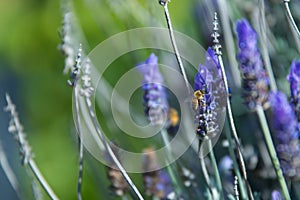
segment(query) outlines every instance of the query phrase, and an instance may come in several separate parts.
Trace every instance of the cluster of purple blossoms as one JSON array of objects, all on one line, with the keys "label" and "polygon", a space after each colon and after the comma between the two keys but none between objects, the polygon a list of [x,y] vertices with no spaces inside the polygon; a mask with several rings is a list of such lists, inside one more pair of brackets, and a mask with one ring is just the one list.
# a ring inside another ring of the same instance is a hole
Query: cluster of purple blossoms
[{"label": "cluster of purple blossoms", "polygon": [[278,155],[283,173],[286,178],[296,179],[300,179],[300,145],[298,139],[299,132],[298,127],[298,122],[296,116],[292,107],[289,103],[287,99],[286,95],[280,92],[275,93],[270,93],[269,99],[273,115],[272,117],[273,121],[272,126],[275,139],[277,155]]},{"label": "cluster of purple blossoms", "polygon": [[218,125],[216,119],[217,114],[215,110],[216,109],[216,105],[214,93],[213,86],[216,81],[221,80],[221,76],[219,77],[213,77],[213,74],[211,72],[215,67],[218,71],[219,65],[213,50],[209,48],[206,55],[206,64],[204,65],[200,64],[199,69],[194,79],[194,89],[193,108],[196,114],[195,115],[197,126],[196,133],[200,138],[215,133],[218,129]]},{"label": "cluster of purple blossoms", "polygon": [[287,78],[290,83],[291,98],[291,102],[294,108],[298,121],[300,121],[300,60],[298,61],[293,61],[291,66],[289,76],[288,74]]},{"label": "cluster of purple blossoms", "polygon": [[263,65],[259,51],[257,47],[257,35],[254,29],[250,25],[246,19],[243,19],[236,22],[236,28],[238,43],[239,52],[238,53],[237,58],[240,64],[241,71],[243,79],[244,92],[243,96],[245,100],[245,103],[250,110],[254,110],[258,104],[266,108],[267,106],[268,92],[268,88],[269,82],[267,74],[263,67]]},{"label": "cluster of purple blossoms", "polygon": [[144,76],[144,79],[142,88],[145,92],[143,98],[144,102],[143,103],[145,107],[145,113],[149,120],[152,125],[160,125],[164,123],[167,117],[168,110],[168,106],[166,94],[165,90],[163,86],[163,78],[159,71],[158,66],[158,59],[153,52],[146,61],[140,65],[141,67],[141,72]]}]

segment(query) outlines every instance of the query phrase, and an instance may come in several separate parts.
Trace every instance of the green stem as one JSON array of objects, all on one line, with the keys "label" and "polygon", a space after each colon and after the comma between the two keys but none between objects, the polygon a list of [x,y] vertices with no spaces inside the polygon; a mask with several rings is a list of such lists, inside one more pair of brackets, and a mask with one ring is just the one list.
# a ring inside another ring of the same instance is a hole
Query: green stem
[{"label": "green stem", "polygon": [[[198,155],[201,167],[205,182],[206,182],[207,187],[209,196],[214,197],[214,196],[213,189],[211,185],[209,176],[205,163],[203,152],[202,149],[203,151],[203,144],[204,140],[208,140],[208,137],[206,137],[202,139],[199,139]],[[216,198],[212,198],[214,199]]]},{"label": "green stem", "polygon": [[217,187],[220,197],[219,199],[224,199],[222,185],[220,176],[216,160],[213,149],[212,148],[211,140],[209,140],[208,143],[210,151],[209,153],[212,164],[213,169],[214,171]]},{"label": "green stem", "polygon": [[[176,190],[175,190],[178,197],[182,194],[181,185],[180,187],[180,182],[176,180],[179,180],[179,177],[177,173],[175,173],[175,171],[171,165],[169,165],[168,164],[167,169],[172,181],[172,184],[175,186]],[[168,163],[169,163],[174,160],[173,158],[171,146],[170,147],[169,141],[168,134],[166,130],[164,129],[162,129],[161,132],[162,137],[164,145],[165,145],[167,153],[167,157]]]},{"label": "green stem", "polygon": [[[239,180],[243,180],[240,171],[239,166],[237,162],[234,150],[234,146],[232,137],[229,130],[227,130],[225,131],[227,139],[229,143],[229,148],[228,146],[230,156],[233,162],[233,167],[235,175],[237,176]],[[240,190],[242,199],[247,199],[247,196],[245,187],[242,181],[238,181],[238,183]]]},{"label": "green stem", "polygon": [[273,164],[273,166],[277,175],[277,178],[280,184],[283,194],[283,195],[286,200],[290,200],[291,199],[290,197],[288,188],[281,169],[280,166],[279,160],[278,160],[275,148],[272,139],[271,135],[263,108],[261,106],[257,106],[256,110],[262,129],[270,156]]}]

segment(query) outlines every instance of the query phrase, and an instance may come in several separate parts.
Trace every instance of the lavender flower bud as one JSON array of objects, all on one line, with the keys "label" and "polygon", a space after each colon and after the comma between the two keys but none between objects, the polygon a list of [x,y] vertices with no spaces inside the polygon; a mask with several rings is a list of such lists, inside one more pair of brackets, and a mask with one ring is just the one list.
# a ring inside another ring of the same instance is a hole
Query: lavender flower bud
[{"label": "lavender flower bud", "polygon": [[194,97],[192,101],[193,103],[193,108],[196,114],[195,115],[197,126],[196,134],[201,138],[208,134],[212,134],[218,130],[218,126],[216,118],[217,114],[215,110],[216,106],[215,99],[213,91],[213,82],[215,81],[213,76],[209,69],[212,70],[212,68],[218,66],[218,61],[217,61],[213,51],[210,47],[207,52],[206,59],[206,66],[202,65],[199,66],[199,69],[194,79]]},{"label": "lavender flower bud", "polygon": [[288,74],[287,78],[290,83],[291,99],[291,101],[293,106],[297,117],[299,122],[300,120],[300,60],[298,61],[293,61],[291,66],[289,76]]},{"label": "lavender flower bud", "polygon": [[246,19],[243,19],[236,22],[236,29],[238,41],[238,45],[239,51],[237,56],[238,62],[239,60],[243,81],[244,92],[243,96],[245,99],[245,103],[250,110],[254,110],[257,105],[261,105],[265,108],[267,107],[268,91],[268,79],[267,74],[264,68],[259,51],[257,47],[257,35],[254,29],[250,25]]},{"label": "lavender flower bud", "polygon": [[300,148],[298,140],[298,131],[297,127],[298,125],[296,117],[293,110],[288,101],[286,95],[280,92],[270,94],[269,100],[270,102],[273,114],[272,118],[273,120],[272,126],[276,145],[276,149],[280,162],[283,173],[286,178],[293,178],[300,179]]},{"label": "lavender flower bud", "polygon": [[154,196],[159,199],[170,199],[167,197],[175,195],[174,194],[174,192],[170,177],[168,173],[164,170],[157,170],[158,168],[157,160],[156,156],[152,147],[151,147],[144,150],[144,155],[142,163],[143,169],[146,173],[143,173],[143,177],[145,189],[146,194],[150,196]]},{"label": "lavender flower bud", "polygon": [[145,92],[143,98],[144,102],[143,103],[145,107],[145,113],[149,120],[152,125],[159,125],[163,124],[166,120],[168,111],[168,106],[167,99],[164,87],[162,86],[163,82],[163,78],[159,71],[158,66],[158,58],[152,53],[148,59],[142,64],[141,72],[144,76],[144,79],[142,88]]}]

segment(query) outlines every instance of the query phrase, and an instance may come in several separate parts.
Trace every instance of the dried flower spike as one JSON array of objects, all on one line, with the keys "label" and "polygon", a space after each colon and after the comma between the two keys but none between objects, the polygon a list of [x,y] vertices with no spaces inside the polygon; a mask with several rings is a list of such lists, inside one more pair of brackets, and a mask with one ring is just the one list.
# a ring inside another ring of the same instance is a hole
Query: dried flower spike
[{"label": "dried flower spike", "polygon": [[219,31],[217,14],[215,11],[214,15],[213,28],[213,32],[211,36],[213,37],[213,41],[214,45],[213,48],[215,52],[216,55],[222,55],[221,49],[222,47],[220,43],[219,44],[219,39],[218,39],[220,36],[221,35],[217,32]]},{"label": "dried flower spike", "polygon": [[91,61],[87,58],[85,62],[82,65],[82,74],[81,78],[82,84],[82,88],[80,90],[80,94],[88,98],[94,93],[94,87],[92,86],[91,79],[91,75],[90,77],[91,71]]},{"label": "dried flower spike", "polygon": [[62,53],[65,57],[65,66],[63,72],[65,74],[66,74],[73,69],[71,68],[75,65],[76,51],[74,47],[72,35],[72,27],[71,29],[72,16],[71,12],[68,12],[64,14],[63,25],[61,32],[60,30],[60,35],[62,39],[62,43],[59,46],[59,48]]},{"label": "dried flower spike", "polygon": [[273,121],[272,126],[276,144],[276,149],[277,153],[284,176],[287,178],[300,179],[300,146],[298,142],[298,123],[294,112],[288,101],[286,95],[280,92],[276,93],[271,93],[269,97],[273,115],[272,117]]},{"label": "dried flower spike", "polygon": [[257,47],[257,35],[253,28],[250,25],[246,19],[243,19],[236,22],[236,29],[238,40],[239,54],[238,52],[237,58],[240,64],[241,71],[243,79],[244,94],[243,95],[245,99],[245,103],[250,110],[254,110],[258,104],[266,108],[268,107],[267,101],[268,97],[268,86],[269,82],[268,77],[263,65],[259,51]]},{"label": "dried flower spike", "polygon": [[23,127],[19,120],[17,110],[16,112],[16,107],[12,102],[10,97],[7,93],[6,96],[7,105],[4,110],[8,112],[10,112],[11,118],[9,124],[8,131],[13,134],[15,138],[19,144],[19,151],[22,159],[22,163],[23,165],[28,163],[29,159],[32,157],[31,150],[31,149],[26,139],[26,136],[23,130]]},{"label": "dried flower spike", "polygon": [[158,66],[158,58],[152,53],[148,59],[141,65],[140,71],[144,75],[144,79],[142,88],[145,92],[143,97],[145,109],[145,113],[149,120],[152,125],[161,125],[166,121],[168,112],[168,106],[167,99],[164,87],[162,86],[163,82],[163,78],[159,71]]},{"label": "dried flower spike", "polygon": [[290,70],[290,72],[287,78],[290,83],[291,101],[292,104],[294,108],[298,121],[300,121],[300,60],[296,61],[294,60],[291,65]]},{"label": "dried flower spike", "polygon": [[75,63],[71,69],[70,76],[70,80],[68,80],[68,85],[72,87],[74,87],[79,75],[81,70],[81,64],[82,60],[81,62],[82,52],[82,45],[80,44],[77,54],[77,56],[75,60]]},{"label": "dried flower spike", "polygon": [[20,153],[22,159],[22,163],[23,165],[28,164],[31,170],[50,198],[54,200],[57,200],[58,198],[46,181],[44,177],[43,177],[36,164],[32,158],[31,149],[25,137],[25,134],[23,130],[23,126],[21,124],[19,120],[17,110],[16,112],[16,107],[12,102],[10,97],[7,93],[6,96],[7,105],[4,109],[5,111],[10,112],[11,118],[8,129],[15,137],[18,143],[19,143]]}]

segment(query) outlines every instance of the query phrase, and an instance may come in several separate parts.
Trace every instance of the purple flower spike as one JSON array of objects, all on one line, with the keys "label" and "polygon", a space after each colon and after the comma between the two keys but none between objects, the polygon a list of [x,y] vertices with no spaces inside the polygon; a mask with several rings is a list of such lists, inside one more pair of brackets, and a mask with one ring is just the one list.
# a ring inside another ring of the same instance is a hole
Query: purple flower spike
[{"label": "purple flower spike", "polygon": [[145,113],[149,120],[152,125],[160,125],[164,123],[167,117],[168,107],[167,99],[164,87],[162,86],[163,82],[163,78],[159,71],[158,66],[158,58],[152,53],[148,59],[143,63],[142,62],[140,70],[144,77],[142,89],[145,91],[143,98],[144,102],[143,103],[145,107]]},{"label": "purple flower spike", "polygon": [[[197,126],[196,133],[200,138],[205,136],[209,134],[215,133],[218,129],[218,125],[216,122],[216,118],[217,114],[215,108],[216,110],[216,105],[215,98],[213,90],[213,85],[218,78],[218,77],[213,77],[212,70],[218,70],[219,65],[213,50],[209,48],[206,55],[206,65],[200,65],[197,73],[194,79],[194,89],[193,108],[196,114],[195,115]],[[219,78],[221,81],[221,76]]]},{"label": "purple flower spike", "polygon": [[263,65],[259,51],[257,47],[257,35],[253,28],[250,25],[247,20],[243,19],[236,22],[236,30],[238,39],[238,43],[239,51],[237,57],[240,64],[241,71],[243,78],[243,82],[245,103],[250,110],[254,110],[257,105],[261,105],[265,108],[267,107],[268,91],[268,86],[269,82],[266,71],[263,67]]},{"label": "purple flower spike", "polygon": [[298,119],[299,122],[300,120],[300,60],[298,61],[293,61],[291,66],[289,76],[288,74],[287,78],[290,83],[291,99],[291,101]]},{"label": "purple flower spike", "polygon": [[280,92],[270,94],[269,100],[271,105],[273,115],[272,117],[273,121],[272,126],[273,130],[273,134],[275,139],[277,155],[278,155],[283,173],[286,178],[291,178],[300,179],[300,146],[298,142],[298,130],[297,126],[298,126],[297,120],[293,110],[287,99],[286,95]]}]

